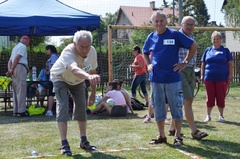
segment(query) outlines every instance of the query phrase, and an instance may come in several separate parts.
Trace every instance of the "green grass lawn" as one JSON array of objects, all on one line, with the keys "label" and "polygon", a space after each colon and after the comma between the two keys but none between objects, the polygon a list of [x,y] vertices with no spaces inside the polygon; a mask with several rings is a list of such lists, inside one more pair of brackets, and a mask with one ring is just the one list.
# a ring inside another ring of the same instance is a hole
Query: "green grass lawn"
[{"label": "green grass lawn", "polygon": [[[0,159],[24,158],[30,156],[33,150],[37,151],[40,155],[55,155],[47,158],[71,158],[78,159],[83,158],[88,159],[92,158],[101,159],[186,159],[197,157],[205,159],[231,159],[240,158],[240,142],[238,138],[240,133],[240,88],[232,88],[226,99],[226,106],[224,114],[227,121],[226,123],[220,123],[217,121],[219,115],[216,106],[213,110],[212,115],[212,121],[208,123],[203,122],[206,115],[205,98],[205,92],[201,89],[195,100],[193,106],[197,127],[201,130],[206,132],[210,135],[201,141],[193,140],[191,137],[190,130],[185,118],[183,122],[182,131],[186,136],[183,141],[184,145],[180,147],[173,146],[173,137],[167,136],[168,144],[162,144],[155,146],[148,145],[150,139],[157,137],[157,129],[156,122],[152,118],[152,122],[147,124],[142,122],[147,110],[135,111],[135,114],[129,114],[125,117],[118,118],[112,117],[104,113],[99,115],[92,115],[88,116],[88,140],[100,150],[111,150],[119,149],[119,151],[112,152],[92,153],[94,154],[86,153],[83,149],[78,149],[79,139],[79,130],[75,121],[70,121],[68,127],[68,138],[74,157],[68,157],[59,155],[60,137],[56,123],[55,118],[40,116],[35,116],[23,118],[12,117],[11,110],[5,117],[2,109],[0,113]],[[166,134],[170,125],[165,125]],[[145,147],[145,150],[138,150]],[[167,116],[170,117],[170,112]]]}]

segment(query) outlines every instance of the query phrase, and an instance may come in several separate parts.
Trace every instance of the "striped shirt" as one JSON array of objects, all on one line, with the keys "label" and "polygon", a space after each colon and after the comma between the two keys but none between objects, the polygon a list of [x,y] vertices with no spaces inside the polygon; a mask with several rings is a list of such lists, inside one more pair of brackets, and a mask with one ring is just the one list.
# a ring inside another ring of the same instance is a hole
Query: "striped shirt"
[{"label": "striped shirt", "polygon": [[[183,62],[188,52],[188,49],[184,48],[180,48],[179,51],[179,61],[180,63]],[[196,63],[197,53],[197,51],[191,61],[189,61],[188,67],[194,67]],[[192,34],[188,37],[194,40],[194,38]],[[184,34],[183,30],[181,28],[179,31]]]}]

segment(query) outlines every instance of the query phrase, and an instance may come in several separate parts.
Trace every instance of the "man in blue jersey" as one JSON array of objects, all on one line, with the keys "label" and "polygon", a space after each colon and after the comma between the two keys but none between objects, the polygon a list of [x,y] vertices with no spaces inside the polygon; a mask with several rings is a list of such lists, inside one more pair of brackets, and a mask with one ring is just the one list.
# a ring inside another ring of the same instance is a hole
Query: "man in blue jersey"
[{"label": "man in blue jersey", "polygon": [[[183,93],[180,74],[179,72],[185,68],[193,57],[197,49],[197,44],[190,38],[180,32],[176,30],[172,29],[166,27],[167,23],[167,17],[165,13],[159,11],[155,11],[151,17],[151,21],[155,31],[149,34],[144,44],[143,49],[144,57],[148,67],[148,71],[150,72],[149,77],[152,87],[152,102],[154,109],[155,121],[156,119],[159,135],[156,139],[152,139],[149,144],[167,143],[167,139],[165,135],[164,128],[164,122],[166,118],[166,99],[167,99],[174,122],[176,132],[175,133],[174,145],[179,146],[183,144],[183,140],[180,133],[181,129],[183,114],[182,108],[183,104]],[[185,48],[189,49],[188,53],[183,61],[179,63],[179,48]],[[151,62],[149,56],[152,50],[152,55]]]}]

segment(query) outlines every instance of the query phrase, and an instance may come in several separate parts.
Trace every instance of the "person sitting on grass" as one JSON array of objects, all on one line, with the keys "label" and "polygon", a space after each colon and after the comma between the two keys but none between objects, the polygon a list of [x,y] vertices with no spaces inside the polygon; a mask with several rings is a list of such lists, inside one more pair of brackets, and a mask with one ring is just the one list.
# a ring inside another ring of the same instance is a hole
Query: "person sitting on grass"
[{"label": "person sitting on grass", "polygon": [[123,88],[122,87],[123,81],[118,79],[114,79],[114,82],[115,80],[118,84],[118,90],[123,94],[127,104],[127,113],[132,113],[133,114],[134,113],[133,110],[131,103],[131,96],[128,92],[128,91]]},{"label": "person sitting on grass", "polygon": [[[95,114],[96,113],[104,111],[102,110],[107,110],[108,113],[113,116],[125,116],[127,113],[126,105],[127,105],[126,101],[123,94],[119,91],[118,86],[118,82],[114,81],[108,83],[108,89],[106,95],[100,100],[95,109],[91,110],[91,114]],[[114,106],[112,106],[112,107],[107,104],[107,100],[110,99],[110,98],[114,100]]]}]

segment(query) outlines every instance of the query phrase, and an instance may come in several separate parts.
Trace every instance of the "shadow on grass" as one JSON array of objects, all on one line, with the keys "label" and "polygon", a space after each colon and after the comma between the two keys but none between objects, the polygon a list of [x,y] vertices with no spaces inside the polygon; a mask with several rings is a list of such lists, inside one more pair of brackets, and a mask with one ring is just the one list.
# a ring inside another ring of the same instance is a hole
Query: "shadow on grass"
[{"label": "shadow on grass", "polygon": [[205,140],[198,141],[204,146],[202,147],[194,147],[190,145],[184,145],[180,147],[177,147],[173,145],[169,145],[169,147],[176,149],[176,148],[199,157],[212,158],[219,158],[234,159],[239,155],[240,149],[239,144],[231,142],[225,141],[220,141],[204,139]]},{"label": "shadow on grass", "polygon": [[[201,130],[201,129],[214,130],[215,130],[216,127],[208,124],[205,122],[195,121],[195,123],[197,127],[197,128]],[[182,127],[187,128],[189,128],[190,129],[187,121],[185,120],[183,120],[182,125]]]},{"label": "shadow on grass", "polygon": [[97,153],[92,153],[91,156],[85,156],[78,154],[77,154],[71,157],[74,159],[84,159],[82,158],[87,159],[91,159],[89,158],[94,159],[126,159],[118,156],[114,156],[109,154],[99,152]]},{"label": "shadow on grass", "polygon": [[[39,115],[26,117],[13,117],[12,115],[12,111],[8,111],[7,110],[6,115],[4,111],[0,111],[0,124],[9,124],[14,123],[31,122],[47,122],[56,121],[56,116],[50,117],[46,117],[44,112],[43,115]],[[100,119],[103,120],[107,120],[112,119],[110,120],[117,119],[115,120],[122,119],[140,119],[143,117],[139,117],[137,113],[137,111],[136,110],[134,114],[130,114],[130,113],[123,117],[115,117],[111,116],[106,112],[101,113],[103,114],[93,115],[89,115],[87,116],[88,120],[96,120]],[[71,113],[70,116],[71,118]]]},{"label": "shadow on grass", "polygon": [[99,119],[103,120],[114,119],[143,119],[143,117],[138,116],[137,110],[136,112],[135,110],[134,114],[128,113],[126,116],[118,117],[111,116],[108,112],[104,111],[106,112],[99,113],[101,114],[88,115],[88,120],[94,120]]}]

